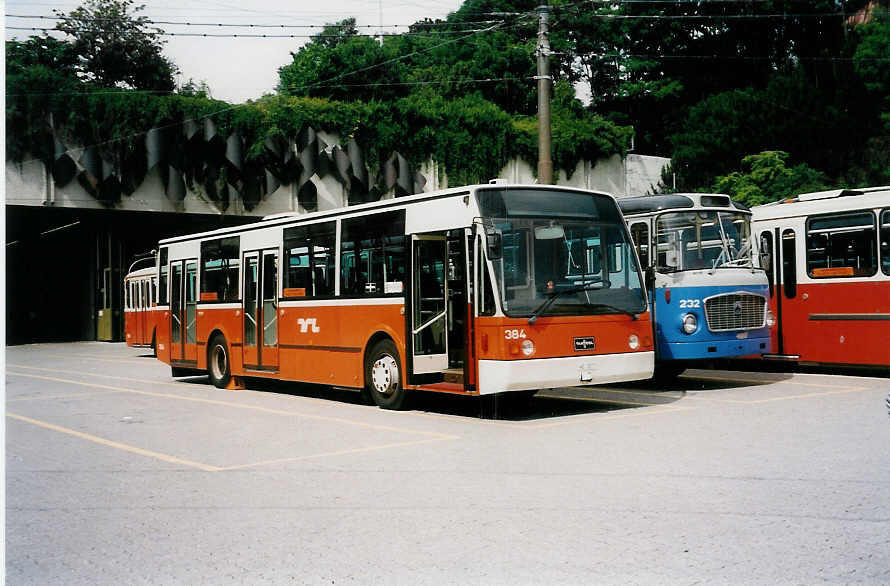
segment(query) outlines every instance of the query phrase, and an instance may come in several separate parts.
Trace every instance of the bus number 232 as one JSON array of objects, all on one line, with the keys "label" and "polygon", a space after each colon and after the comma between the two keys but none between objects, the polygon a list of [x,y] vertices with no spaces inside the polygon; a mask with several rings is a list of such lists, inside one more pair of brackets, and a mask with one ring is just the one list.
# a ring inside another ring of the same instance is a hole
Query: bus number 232
[{"label": "bus number 232", "polygon": [[680,299],[679,304],[680,308],[701,308],[701,303],[700,299]]}]

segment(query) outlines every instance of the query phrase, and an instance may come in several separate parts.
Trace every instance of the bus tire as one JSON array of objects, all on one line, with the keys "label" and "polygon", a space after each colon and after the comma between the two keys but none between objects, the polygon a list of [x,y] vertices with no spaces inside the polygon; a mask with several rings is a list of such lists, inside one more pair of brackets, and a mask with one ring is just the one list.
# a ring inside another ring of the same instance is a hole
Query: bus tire
[{"label": "bus tire", "polygon": [[207,371],[211,383],[218,388],[226,388],[231,379],[231,365],[229,351],[225,338],[222,334],[218,334],[213,337],[208,345],[208,350],[207,361],[208,367]]},{"label": "bus tire", "polygon": [[156,333],[156,329],[152,334],[152,339],[151,343],[152,355],[157,358],[157,354]]},{"label": "bus tire", "polygon": [[397,410],[405,409],[408,405],[409,393],[401,383],[401,366],[397,349],[394,343],[389,338],[376,343],[366,355],[364,367],[365,375],[365,389],[379,408]]}]

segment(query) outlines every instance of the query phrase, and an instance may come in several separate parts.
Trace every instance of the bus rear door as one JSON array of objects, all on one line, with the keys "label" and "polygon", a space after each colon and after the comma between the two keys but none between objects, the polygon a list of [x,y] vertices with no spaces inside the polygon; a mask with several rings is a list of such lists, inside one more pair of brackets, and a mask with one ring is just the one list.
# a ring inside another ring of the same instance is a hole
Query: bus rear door
[{"label": "bus rear door", "polygon": [[246,369],[258,370],[279,371],[278,311],[278,249],[245,253],[242,265],[244,269],[243,325],[243,362]]},{"label": "bus rear door", "polygon": [[186,362],[188,367],[197,363],[196,322],[197,296],[197,260],[187,260],[185,261],[175,261],[171,263],[171,293],[170,298],[171,310],[171,361]]}]

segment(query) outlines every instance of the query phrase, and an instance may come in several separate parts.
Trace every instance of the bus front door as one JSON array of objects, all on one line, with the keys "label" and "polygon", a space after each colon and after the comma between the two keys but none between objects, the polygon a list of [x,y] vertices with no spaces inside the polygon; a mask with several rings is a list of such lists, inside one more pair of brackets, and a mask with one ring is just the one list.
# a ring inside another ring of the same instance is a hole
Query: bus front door
[{"label": "bus front door", "polygon": [[279,366],[278,317],[278,249],[246,253],[243,262],[244,272],[243,321],[243,362],[246,369],[255,370],[277,371]]},{"label": "bus front door", "polygon": [[182,366],[193,366],[197,364],[196,322],[197,288],[197,260],[192,260],[171,262],[171,287],[170,292],[171,310],[171,336],[170,341],[171,361],[186,363]]},{"label": "bus front door", "polygon": [[447,264],[445,235],[412,235],[411,325],[413,374],[419,374],[445,371],[448,367],[447,328],[448,322],[446,264]]}]

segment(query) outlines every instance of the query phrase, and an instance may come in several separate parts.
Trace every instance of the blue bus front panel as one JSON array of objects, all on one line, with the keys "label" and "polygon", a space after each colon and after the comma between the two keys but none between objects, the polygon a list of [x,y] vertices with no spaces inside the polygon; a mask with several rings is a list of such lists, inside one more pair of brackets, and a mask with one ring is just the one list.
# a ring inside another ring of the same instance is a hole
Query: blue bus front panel
[{"label": "blue bus front panel", "polygon": [[[767,289],[761,286],[723,286],[671,287],[658,287],[655,291],[655,340],[658,360],[690,360],[758,355],[771,352],[769,330],[765,322]],[[697,327],[692,333],[685,333],[683,327],[684,318],[688,313],[695,316]],[[706,306],[710,307],[710,317],[706,311]]]}]

